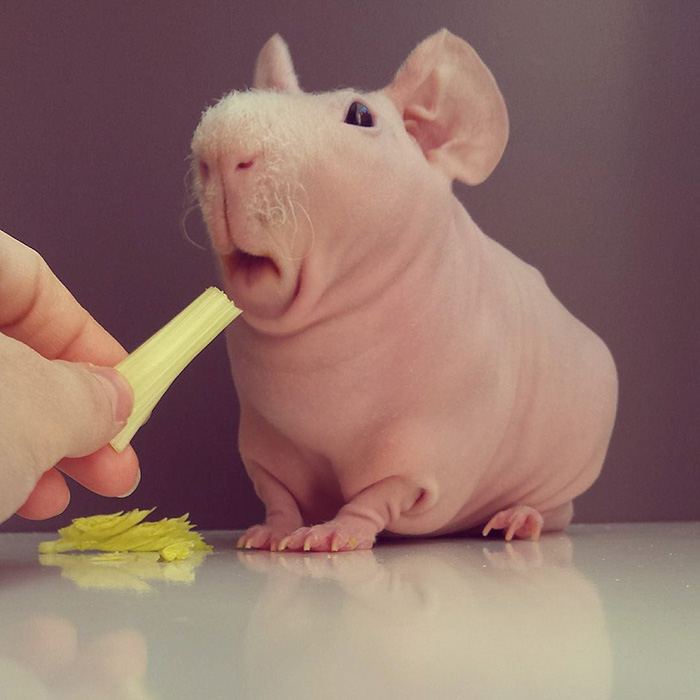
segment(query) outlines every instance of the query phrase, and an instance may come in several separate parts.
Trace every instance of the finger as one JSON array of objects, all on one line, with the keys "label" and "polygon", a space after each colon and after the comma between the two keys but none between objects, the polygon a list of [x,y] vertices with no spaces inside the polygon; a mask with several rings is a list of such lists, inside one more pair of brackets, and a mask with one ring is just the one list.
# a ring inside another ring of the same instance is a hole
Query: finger
[{"label": "finger", "polygon": [[57,360],[46,364],[51,365],[48,379],[44,385],[43,399],[41,409],[48,434],[46,444],[57,445],[57,452],[48,467],[67,457],[83,457],[106,445],[125,424],[133,405],[133,392],[128,382],[119,372],[111,368],[91,367]]},{"label": "finger", "polygon": [[113,366],[126,356],[126,352],[118,342],[94,320],[53,273],[38,253],[5,233],[0,231],[0,326],[0,331],[27,344],[45,357],[52,359],[59,358],[76,362],[90,362],[98,365]]},{"label": "finger", "polygon": [[140,480],[140,474],[137,455],[129,445],[120,455],[116,453],[110,446],[106,445],[95,452],[84,457],[63,459],[57,466],[59,470],[83,486],[94,492],[107,497],[125,497],[134,491]]},{"label": "finger", "polygon": [[[73,623],[65,618],[58,616],[37,611],[20,624],[16,636],[13,656],[40,673],[44,678],[67,672],[67,670],[74,662],[78,646],[77,632]],[[37,695],[37,697],[46,697],[46,695]]]},{"label": "finger", "polygon": [[92,640],[85,648],[82,660],[84,666],[80,671],[87,677],[94,677],[116,691],[112,696],[132,696],[146,673],[148,664],[148,651],[147,644],[141,633],[134,629],[125,628],[114,631]]},{"label": "finger", "polygon": [[42,475],[26,502],[16,513],[24,518],[35,520],[50,518],[63,512],[70,501],[70,493],[64,477],[56,469],[51,469]]}]

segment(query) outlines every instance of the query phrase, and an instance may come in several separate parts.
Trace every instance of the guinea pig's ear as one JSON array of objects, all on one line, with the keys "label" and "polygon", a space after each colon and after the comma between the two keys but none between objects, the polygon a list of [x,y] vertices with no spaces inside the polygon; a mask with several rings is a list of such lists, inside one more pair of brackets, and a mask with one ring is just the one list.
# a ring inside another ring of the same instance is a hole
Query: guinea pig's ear
[{"label": "guinea pig's ear", "polygon": [[403,116],[406,130],[417,140],[427,159],[452,179],[456,178],[470,185],[478,184],[487,178],[500,160],[508,138],[508,117],[504,101],[493,76],[469,44],[444,29],[422,42],[411,54],[385,91]]},{"label": "guinea pig's ear", "polygon": [[261,50],[256,61],[254,74],[253,87],[262,90],[277,90],[290,93],[301,92],[288,47],[286,43],[279,34],[276,34],[267,41]]}]

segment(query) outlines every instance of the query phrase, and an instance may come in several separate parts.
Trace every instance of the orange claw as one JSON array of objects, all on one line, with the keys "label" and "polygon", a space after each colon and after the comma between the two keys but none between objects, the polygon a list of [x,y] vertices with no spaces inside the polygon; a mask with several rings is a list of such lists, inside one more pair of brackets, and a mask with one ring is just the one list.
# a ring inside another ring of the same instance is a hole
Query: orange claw
[{"label": "orange claw", "polygon": [[519,505],[500,512],[491,518],[482,531],[482,535],[486,536],[494,529],[498,529],[502,530],[506,528],[505,541],[511,541],[515,535],[520,538],[525,538],[529,536],[530,540],[535,540],[539,539],[543,524],[543,519],[541,514],[536,510],[528,506]]}]

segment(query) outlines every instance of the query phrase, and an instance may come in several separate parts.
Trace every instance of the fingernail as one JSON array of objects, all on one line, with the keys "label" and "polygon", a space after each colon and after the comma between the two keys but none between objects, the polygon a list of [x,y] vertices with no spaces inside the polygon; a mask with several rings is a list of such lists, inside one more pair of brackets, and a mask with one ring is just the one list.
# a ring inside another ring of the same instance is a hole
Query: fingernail
[{"label": "fingernail", "polygon": [[131,386],[124,376],[116,370],[111,368],[92,366],[86,367],[98,380],[103,385],[112,406],[114,419],[117,424],[121,427],[125,425],[133,409],[133,391]]},{"label": "fingernail", "polygon": [[141,480],[141,471],[139,467],[137,475],[137,478],[133,486],[130,491],[118,497],[121,498],[126,498],[131,495],[132,495],[139,485]]}]

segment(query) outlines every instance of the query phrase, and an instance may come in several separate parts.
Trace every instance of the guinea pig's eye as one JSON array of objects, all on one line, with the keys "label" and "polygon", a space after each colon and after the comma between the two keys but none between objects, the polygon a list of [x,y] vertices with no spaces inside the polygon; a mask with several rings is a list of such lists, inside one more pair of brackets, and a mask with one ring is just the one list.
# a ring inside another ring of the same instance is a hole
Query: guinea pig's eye
[{"label": "guinea pig's eye", "polygon": [[345,123],[357,126],[366,127],[374,127],[374,119],[369,109],[363,104],[359,102],[353,102],[350,106],[345,119]]}]

